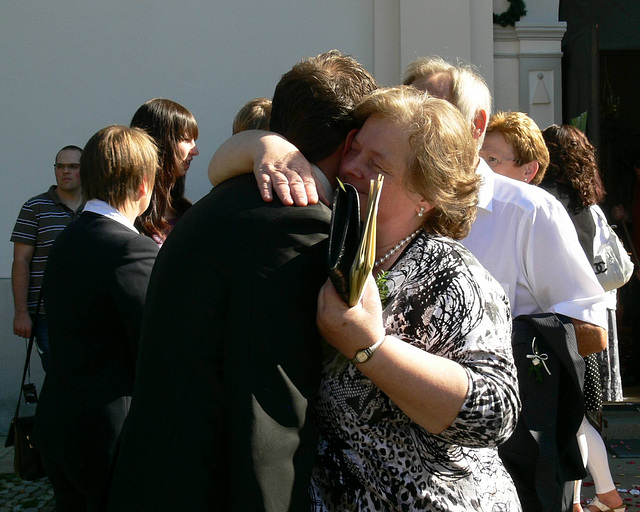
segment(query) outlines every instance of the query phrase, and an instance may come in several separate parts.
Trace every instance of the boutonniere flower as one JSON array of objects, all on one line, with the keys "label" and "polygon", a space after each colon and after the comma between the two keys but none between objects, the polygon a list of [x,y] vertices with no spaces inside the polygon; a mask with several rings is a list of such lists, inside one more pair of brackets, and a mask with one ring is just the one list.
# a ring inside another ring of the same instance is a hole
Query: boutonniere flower
[{"label": "boutonniere flower", "polygon": [[529,374],[534,376],[536,380],[541,385],[543,381],[543,376],[541,372],[541,367],[544,367],[548,375],[552,375],[548,368],[545,361],[548,359],[548,355],[545,353],[540,354],[535,343],[536,339],[535,336],[532,341],[532,353],[527,355],[526,357],[531,360],[531,365],[529,368]]},{"label": "boutonniere flower", "polygon": [[389,290],[387,284],[388,271],[381,271],[376,278],[376,282],[379,292],[382,305],[384,307],[389,295]]}]

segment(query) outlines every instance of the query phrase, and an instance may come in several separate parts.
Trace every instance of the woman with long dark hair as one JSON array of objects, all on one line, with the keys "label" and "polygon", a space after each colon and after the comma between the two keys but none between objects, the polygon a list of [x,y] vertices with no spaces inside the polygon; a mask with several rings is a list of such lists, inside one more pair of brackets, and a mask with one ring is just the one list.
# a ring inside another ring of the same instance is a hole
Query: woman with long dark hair
[{"label": "woman with long dark hair", "polygon": [[150,206],[137,220],[137,226],[140,231],[154,239],[158,245],[162,244],[179,218],[187,211],[192,203],[184,196],[186,175],[193,158],[199,154],[196,143],[198,136],[198,126],[193,114],[183,106],[171,100],[160,98],[156,98],[146,102],[135,112],[130,126],[143,129],[155,140],[158,150],[160,169],[156,175],[155,184]]}]

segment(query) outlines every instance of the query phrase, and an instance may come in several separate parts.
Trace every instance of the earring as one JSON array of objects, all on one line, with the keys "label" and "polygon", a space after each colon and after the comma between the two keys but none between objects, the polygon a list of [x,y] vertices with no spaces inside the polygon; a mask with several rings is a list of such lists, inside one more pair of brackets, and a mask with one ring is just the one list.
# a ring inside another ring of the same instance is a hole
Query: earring
[{"label": "earring", "polygon": [[421,207],[420,211],[417,213],[418,217],[423,217],[425,212],[425,208],[423,207]]},{"label": "earring", "polygon": [[524,182],[528,182],[528,178],[524,178]]}]

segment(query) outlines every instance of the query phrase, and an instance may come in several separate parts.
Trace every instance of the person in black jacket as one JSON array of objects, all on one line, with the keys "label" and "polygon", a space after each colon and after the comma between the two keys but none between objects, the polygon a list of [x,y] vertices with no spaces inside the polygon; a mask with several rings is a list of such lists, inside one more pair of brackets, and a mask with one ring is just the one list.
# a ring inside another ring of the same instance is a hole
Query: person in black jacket
[{"label": "person in black jacket", "polygon": [[[230,179],[215,188],[186,213],[165,241],[151,276],[132,405],[122,434],[108,500],[108,511],[132,511],[221,510],[260,511],[309,510],[308,486],[317,448],[311,410],[320,380],[321,345],[315,322],[317,293],[326,278],[326,245],[331,214],[323,203],[301,208],[263,202],[251,174]],[[337,164],[347,133],[356,125],[351,111],[359,99],[376,87],[373,79],[355,60],[334,51],[301,61],[281,78],[274,95],[270,128],[295,142],[332,184],[336,182]]]},{"label": "person in black jacket", "polygon": [[151,239],[138,233],[133,222],[148,207],[157,167],[156,147],[151,138],[141,130],[118,126],[111,126],[99,131],[88,142],[82,155],[80,172],[86,204],[82,214],[59,235],[51,250],[44,278],[43,295],[49,321],[50,341],[50,366],[36,412],[34,443],[42,456],[44,466],[53,487],[57,511],[92,511],[98,506],[105,484],[115,444],[128,411],[133,385],[139,333],[148,282],[158,249]]}]

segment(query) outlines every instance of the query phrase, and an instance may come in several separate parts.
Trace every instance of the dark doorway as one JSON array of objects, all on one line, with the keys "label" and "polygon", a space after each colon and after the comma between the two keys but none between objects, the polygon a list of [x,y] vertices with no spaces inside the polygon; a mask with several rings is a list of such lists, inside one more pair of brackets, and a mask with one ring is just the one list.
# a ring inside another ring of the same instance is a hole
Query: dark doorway
[{"label": "dark doorway", "polygon": [[[605,208],[610,213],[612,206],[623,205],[627,214],[627,220],[632,220],[631,213],[634,207],[634,192],[637,197],[637,178],[633,166],[637,164],[640,151],[640,50],[600,50],[599,74],[600,104],[600,167],[607,193]],[[618,325],[620,362],[623,370],[623,387],[625,396],[635,398],[638,394],[638,374],[637,369],[638,346],[638,319],[633,317],[638,315],[638,278],[633,276],[630,283],[618,290]],[[617,231],[626,247],[631,250],[630,231],[639,227],[623,222],[618,222]]]},{"label": "dark doorway", "polygon": [[[632,212],[635,191],[636,203],[640,200],[640,188],[632,165],[635,155],[640,155],[640,0],[560,0],[559,19],[567,22],[567,31],[562,42],[563,60],[563,122],[567,123],[579,116],[586,117],[586,134],[598,151],[600,167],[608,194],[603,209],[609,217],[613,205],[623,204],[628,215]],[[640,321],[632,318],[639,315],[639,300],[640,281],[635,275],[630,283],[618,290],[618,320],[620,356],[623,369],[634,370],[636,382],[639,376],[637,359],[640,346]],[[636,386],[625,387],[625,396],[640,396],[640,389]],[[621,222],[617,233],[631,250]],[[630,229],[640,230],[640,221],[636,226],[624,224]],[[628,379],[629,384],[635,379]]]},{"label": "dark doorway", "polygon": [[640,50],[600,50],[600,57],[600,144],[600,166],[608,195],[606,204],[611,205],[621,203],[628,206],[631,202],[635,176],[631,163],[634,154],[640,151]]}]

